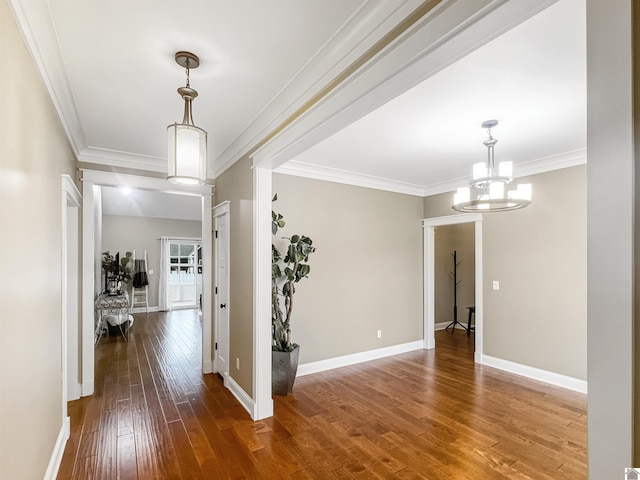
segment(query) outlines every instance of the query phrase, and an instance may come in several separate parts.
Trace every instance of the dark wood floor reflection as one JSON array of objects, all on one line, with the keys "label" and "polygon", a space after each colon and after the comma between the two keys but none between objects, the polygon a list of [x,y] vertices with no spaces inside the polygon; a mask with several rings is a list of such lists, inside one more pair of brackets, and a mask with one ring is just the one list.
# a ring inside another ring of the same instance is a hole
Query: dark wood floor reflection
[{"label": "dark wood floor reflection", "polygon": [[429,351],[418,351],[297,379],[294,395],[275,398],[275,416],[255,423],[224,387],[218,376],[200,374],[200,322],[192,310],[169,313],[137,314],[128,345],[122,338],[105,338],[96,349],[96,395],[70,403],[71,434],[58,475],[58,479],[278,479],[536,479],[586,479],[586,396],[475,365],[472,360],[473,336],[437,332],[437,349]]}]

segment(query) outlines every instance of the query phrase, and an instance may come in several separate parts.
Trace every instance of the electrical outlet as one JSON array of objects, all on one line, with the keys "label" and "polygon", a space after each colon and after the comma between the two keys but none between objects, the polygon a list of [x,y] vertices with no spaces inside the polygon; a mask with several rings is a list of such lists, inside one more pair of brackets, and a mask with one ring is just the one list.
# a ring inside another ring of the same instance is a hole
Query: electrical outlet
[{"label": "electrical outlet", "polygon": [[239,370],[240,368],[240,362],[238,357],[236,357],[236,369]]},{"label": "electrical outlet", "polygon": [[379,340],[382,336],[382,330],[377,330],[377,337]]},{"label": "electrical outlet", "polygon": [[500,290],[500,282],[496,280],[494,280],[493,283],[493,290]]},{"label": "electrical outlet", "polygon": [[153,270],[148,270],[148,274],[151,275],[153,275],[154,270],[153,272]]}]

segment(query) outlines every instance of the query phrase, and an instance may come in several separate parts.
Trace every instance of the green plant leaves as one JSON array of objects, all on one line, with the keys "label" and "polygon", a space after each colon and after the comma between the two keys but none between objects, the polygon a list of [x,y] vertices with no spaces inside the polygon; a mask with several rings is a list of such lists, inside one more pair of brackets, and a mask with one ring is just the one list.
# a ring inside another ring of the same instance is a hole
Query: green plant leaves
[{"label": "green plant leaves", "polygon": [[[272,349],[278,351],[291,351],[298,345],[291,342],[291,331],[289,327],[293,305],[293,296],[295,292],[295,284],[310,274],[310,267],[307,263],[310,255],[316,251],[312,241],[308,236],[296,234],[291,237],[281,237],[289,241],[284,258],[278,249],[272,243]],[[282,215],[272,211],[272,232],[275,236],[279,228],[286,226]],[[284,302],[285,312],[281,310],[279,295],[284,296]],[[273,201],[277,200],[277,194],[273,196]]]}]

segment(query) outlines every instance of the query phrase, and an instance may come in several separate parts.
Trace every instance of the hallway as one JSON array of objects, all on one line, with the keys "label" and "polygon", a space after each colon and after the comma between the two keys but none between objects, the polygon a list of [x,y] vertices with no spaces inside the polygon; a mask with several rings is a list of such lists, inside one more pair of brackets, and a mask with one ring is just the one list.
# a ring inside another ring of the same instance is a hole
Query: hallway
[{"label": "hallway", "polygon": [[275,417],[254,423],[217,376],[200,374],[200,322],[194,310],[180,310],[169,313],[137,314],[128,344],[120,337],[103,338],[96,350],[96,394],[70,403],[71,434],[59,472],[58,479],[241,479],[301,478],[312,479],[346,478],[481,479],[586,479],[586,396],[472,364],[473,337],[457,330],[454,335],[437,331],[437,349],[416,351],[376,361],[298,378],[293,396],[275,398]]}]

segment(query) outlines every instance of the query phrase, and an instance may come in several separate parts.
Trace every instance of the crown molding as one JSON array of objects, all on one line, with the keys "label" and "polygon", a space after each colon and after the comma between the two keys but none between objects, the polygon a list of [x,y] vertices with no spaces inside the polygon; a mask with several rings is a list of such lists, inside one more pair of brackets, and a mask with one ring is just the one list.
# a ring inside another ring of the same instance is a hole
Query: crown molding
[{"label": "crown molding", "polygon": [[395,2],[378,2],[364,1],[354,13],[326,43],[309,60],[234,140],[215,161],[214,177],[218,176],[241,158],[249,153],[284,124],[312,99],[355,61],[423,3],[423,0],[405,0],[399,4]]},{"label": "crown molding", "polygon": [[[326,167],[294,161],[290,161],[274,170],[274,172],[284,174],[349,185],[375,189],[404,194],[423,197],[452,192],[461,186],[467,185],[471,177],[462,177],[424,186],[397,181]],[[518,178],[585,164],[587,160],[586,149],[578,149],[571,151],[542,158],[515,165],[515,173],[514,178]]]},{"label": "crown molding", "polygon": [[107,165],[115,167],[128,168],[166,173],[167,169],[166,158],[150,156],[99,148],[91,147],[87,147],[78,154],[78,161],[93,164]]},{"label": "crown molding", "polygon": [[68,81],[68,77],[60,51],[57,35],[52,20],[48,0],[7,0],[26,44],[65,131],[71,146],[77,157],[86,146],[86,141]]},{"label": "crown molding", "polygon": [[176,193],[188,195],[213,195],[213,185],[206,185],[198,186],[175,184],[164,178],[155,178],[129,174],[113,172],[107,172],[88,169],[79,169],[82,173],[82,182],[105,186],[122,187],[127,186],[140,189],[161,191],[169,193]]},{"label": "crown molding", "polygon": [[422,197],[424,196],[424,187],[417,185],[396,181],[381,178],[342,170],[290,161],[274,170],[274,172],[284,174],[349,185],[375,189],[404,194]]},{"label": "crown molding", "polygon": [[[518,178],[547,172],[560,169],[581,165],[587,163],[587,155],[586,148],[583,148],[521,163],[514,164],[514,178]],[[430,196],[443,193],[447,193],[455,191],[458,187],[465,186],[471,180],[471,176],[467,176],[435,184],[424,186],[424,196]]]},{"label": "crown molding", "polygon": [[269,168],[276,168],[293,159],[299,154],[337,132],[473,51],[537,13],[557,0],[546,0],[538,2],[493,0],[479,0],[475,2],[457,2],[453,0],[441,0],[418,20],[410,23],[400,35],[371,57],[320,101],[301,115],[252,153],[254,165]]},{"label": "crown molding", "polygon": [[538,174],[560,169],[586,164],[587,162],[587,148],[582,148],[534,160],[521,163],[514,165],[516,177],[521,177]]}]

